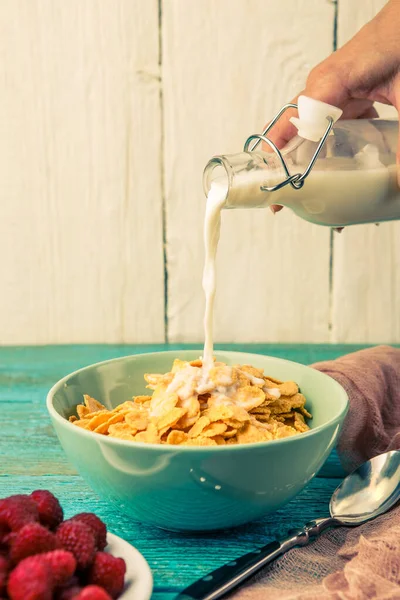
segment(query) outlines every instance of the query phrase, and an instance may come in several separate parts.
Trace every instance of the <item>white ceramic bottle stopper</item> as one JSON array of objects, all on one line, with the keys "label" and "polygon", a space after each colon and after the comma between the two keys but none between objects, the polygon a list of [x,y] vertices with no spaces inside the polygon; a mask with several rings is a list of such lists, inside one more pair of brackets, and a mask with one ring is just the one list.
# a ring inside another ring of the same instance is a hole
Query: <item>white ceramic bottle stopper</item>
[{"label": "white ceramic bottle stopper", "polygon": [[301,95],[298,99],[298,117],[291,117],[290,120],[298,130],[298,135],[303,138],[315,142],[319,142],[325,133],[327,126],[327,117],[331,117],[334,123],[339,119],[343,112],[341,109],[326,103]]}]

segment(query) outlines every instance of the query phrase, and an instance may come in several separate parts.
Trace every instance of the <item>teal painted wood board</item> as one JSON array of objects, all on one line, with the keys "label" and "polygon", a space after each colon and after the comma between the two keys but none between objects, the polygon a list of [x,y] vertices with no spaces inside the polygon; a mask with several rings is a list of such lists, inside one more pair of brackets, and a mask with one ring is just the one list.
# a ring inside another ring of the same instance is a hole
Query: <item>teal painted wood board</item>
[{"label": "teal painted wood board", "polygon": [[[83,366],[106,359],[137,353],[171,349],[202,348],[198,345],[143,346],[121,345],[73,345],[67,346],[15,347],[0,347],[0,498],[10,494],[25,493],[40,488],[47,488],[59,497],[67,517],[81,511],[94,511],[104,520],[110,530],[135,545],[149,562],[154,578],[154,598],[158,600],[171,600],[181,589],[210,570],[259,545],[263,545],[276,536],[284,535],[287,530],[301,525],[312,518],[327,515],[329,498],[343,474],[336,453],[331,456],[319,474],[298,497],[276,514],[235,530],[204,535],[186,535],[166,532],[136,523],[119,513],[97,497],[67,461],[55,435],[45,407],[45,398],[48,390],[59,378]],[[332,359],[362,347],[337,345],[259,345],[221,345],[216,347],[227,349],[274,355],[307,364],[326,359]]]}]

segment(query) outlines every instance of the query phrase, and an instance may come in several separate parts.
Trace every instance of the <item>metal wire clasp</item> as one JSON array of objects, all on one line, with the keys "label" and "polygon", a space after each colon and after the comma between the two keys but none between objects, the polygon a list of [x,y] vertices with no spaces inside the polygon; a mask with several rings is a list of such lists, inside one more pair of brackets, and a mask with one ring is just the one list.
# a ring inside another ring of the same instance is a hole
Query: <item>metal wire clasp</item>
[{"label": "metal wire clasp", "polygon": [[260,186],[262,191],[270,192],[275,191],[289,184],[295,189],[300,189],[304,184],[305,180],[309,174],[318,157],[328,135],[333,127],[334,121],[329,115],[327,118],[328,124],[324,134],[320,141],[310,162],[303,174],[299,173],[291,175],[280,151],[277,147],[266,135],[276,123],[285,111],[291,108],[298,108],[298,104],[288,103],[282,107],[262,133],[251,135],[246,141],[244,145],[244,152],[253,152],[262,140],[271,147],[279,158],[287,178],[283,181],[271,187],[265,186]]}]

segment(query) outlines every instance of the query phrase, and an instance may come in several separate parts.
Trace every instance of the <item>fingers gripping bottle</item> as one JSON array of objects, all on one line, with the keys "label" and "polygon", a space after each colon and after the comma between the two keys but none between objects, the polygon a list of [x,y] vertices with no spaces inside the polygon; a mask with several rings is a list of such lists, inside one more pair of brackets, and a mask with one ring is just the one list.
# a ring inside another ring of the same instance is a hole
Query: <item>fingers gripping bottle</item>
[{"label": "fingers gripping bottle", "polygon": [[[213,157],[206,166],[203,179],[206,195],[212,187],[224,188],[225,197],[224,208],[246,208],[267,207],[273,204],[289,207],[299,217],[313,223],[333,227],[339,227],[365,223],[373,223],[400,219],[400,193],[396,161],[399,122],[395,120],[372,119],[348,120],[339,121],[342,111],[336,107],[300,95],[298,105],[288,104],[282,108],[261,135],[249,136],[242,153]],[[298,116],[290,119],[297,129],[297,135],[280,151],[266,135],[287,108],[298,108]],[[259,149],[262,141],[264,150]]]}]

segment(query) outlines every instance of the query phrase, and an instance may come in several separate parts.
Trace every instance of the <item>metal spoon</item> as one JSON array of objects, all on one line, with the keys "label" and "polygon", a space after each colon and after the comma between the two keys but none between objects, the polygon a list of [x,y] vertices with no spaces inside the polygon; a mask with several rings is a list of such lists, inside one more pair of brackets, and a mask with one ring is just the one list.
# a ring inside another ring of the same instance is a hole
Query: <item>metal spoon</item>
[{"label": "metal spoon", "polygon": [[303,529],[290,531],[289,536],[282,540],[270,543],[263,547],[242,556],[213,571],[188,587],[177,596],[175,600],[214,600],[221,597],[238,586],[262,568],[292,548],[306,545],[328,528],[343,526],[358,526],[386,512],[395,505],[400,498],[400,451],[391,451],[369,460],[345,478],[332,495],[330,503],[330,517],[317,519],[306,524]]}]

